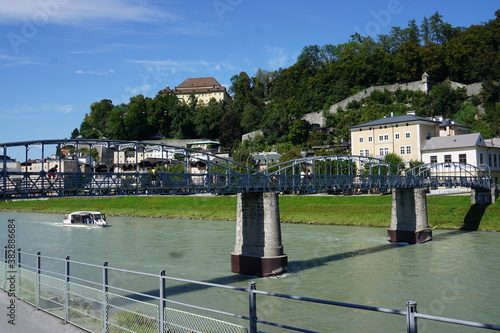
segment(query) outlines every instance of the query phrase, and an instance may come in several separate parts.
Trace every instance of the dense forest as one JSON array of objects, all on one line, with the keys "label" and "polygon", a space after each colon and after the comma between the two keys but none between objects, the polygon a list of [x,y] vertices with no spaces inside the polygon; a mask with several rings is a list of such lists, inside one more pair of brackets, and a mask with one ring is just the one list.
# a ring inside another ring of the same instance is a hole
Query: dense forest
[{"label": "dense forest", "polygon": [[[195,101],[181,104],[173,94],[159,92],[155,97],[133,96],[128,103],[114,105],[111,100],[105,99],[92,104],[79,129],[73,130],[72,137],[120,139],[125,140],[145,140],[160,136],[166,138],[198,138],[219,139],[224,148],[235,151],[235,158],[243,157],[248,150],[265,150],[274,148],[283,153],[293,153],[313,145],[330,144],[349,138],[348,126],[376,119],[392,112],[396,115],[403,114],[408,110],[416,110],[419,116],[444,116],[471,127],[472,131],[482,133],[485,138],[500,136],[500,9],[492,20],[468,27],[453,27],[438,13],[423,19],[419,26],[415,20],[410,21],[407,27],[393,27],[388,35],[380,35],[375,39],[354,33],[346,43],[335,45],[312,45],[304,47],[294,65],[274,71],[259,70],[252,76],[242,72],[232,77],[229,91],[233,96],[233,101],[226,103],[212,101],[205,106],[197,106]],[[434,86],[429,93],[402,90],[395,92],[375,92],[360,102],[353,102],[335,114],[326,114],[327,126],[335,129],[329,133],[315,133],[302,118],[306,113],[326,110],[335,103],[370,86],[414,81],[419,80],[426,71],[432,80],[446,83]],[[480,95],[468,97],[462,89],[452,90],[447,81],[466,83],[482,82],[483,89]],[[241,134],[261,129],[263,134],[252,141],[241,143]]]}]

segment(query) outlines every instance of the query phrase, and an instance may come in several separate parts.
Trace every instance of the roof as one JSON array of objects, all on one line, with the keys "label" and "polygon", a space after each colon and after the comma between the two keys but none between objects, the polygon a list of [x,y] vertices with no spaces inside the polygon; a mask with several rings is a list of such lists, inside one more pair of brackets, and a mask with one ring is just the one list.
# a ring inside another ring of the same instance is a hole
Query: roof
[{"label": "roof", "polygon": [[382,118],[372,121],[356,125],[349,127],[349,129],[355,128],[368,127],[373,127],[378,126],[398,123],[417,122],[422,122],[422,121],[431,123],[435,123],[439,124],[441,121],[436,121],[414,115],[400,115],[402,116],[397,116]]},{"label": "roof", "polygon": [[178,86],[176,87],[176,91],[177,89],[196,88],[205,88],[210,87],[214,88],[217,87],[221,87],[221,86],[214,77],[202,77],[200,78],[189,78],[187,79]]},{"label": "roof", "polygon": [[202,141],[195,141],[188,143],[188,145],[205,144],[220,144],[220,142],[218,141],[208,140],[204,140]]},{"label": "roof", "polygon": [[491,147],[496,147],[500,148],[500,138],[493,138],[489,139],[484,139],[486,146]]},{"label": "roof", "polygon": [[473,134],[468,134],[452,136],[437,137],[433,137],[426,141],[421,151],[448,149],[461,148],[481,146],[485,146],[485,142],[480,133],[471,133]]},{"label": "roof", "polygon": [[201,93],[226,92],[226,87],[220,85],[216,79],[212,77],[202,77],[200,78],[188,78],[178,86],[173,89],[167,88],[163,89],[164,92],[172,93],[177,95],[180,94],[192,94]]},{"label": "roof", "polygon": [[457,127],[472,128],[469,126],[465,125],[458,123],[458,122],[447,119],[443,119],[445,120],[441,121],[440,127],[450,126],[453,127]]}]

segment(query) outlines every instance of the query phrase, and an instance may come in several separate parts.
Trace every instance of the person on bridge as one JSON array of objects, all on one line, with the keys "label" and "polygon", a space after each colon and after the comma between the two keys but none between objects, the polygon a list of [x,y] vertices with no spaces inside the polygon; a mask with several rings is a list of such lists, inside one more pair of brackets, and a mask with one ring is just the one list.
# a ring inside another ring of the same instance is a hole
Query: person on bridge
[{"label": "person on bridge", "polygon": [[55,166],[49,169],[48,172],[48,178],[50,179],[54,179],[56,177],[57,169],[58,168],[56,164]]}]

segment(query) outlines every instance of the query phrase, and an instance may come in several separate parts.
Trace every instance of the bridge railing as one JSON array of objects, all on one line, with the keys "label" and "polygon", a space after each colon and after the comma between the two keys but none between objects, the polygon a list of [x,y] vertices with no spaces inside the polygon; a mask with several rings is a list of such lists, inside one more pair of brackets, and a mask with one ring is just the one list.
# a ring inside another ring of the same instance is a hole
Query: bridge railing
[{"label": "bridge railing", "polygon": [[[406,302],[406,309],[400,310],[319,299],[258,290],[254,282],[250,282],[246,288],[168,276],[163,269],[157,274],[134,271],[113,267],[106,262],[101,265],[91,264],[72,260],[68,257],[64,258],[53,257],[10,249],[6,245],[3,263],[0,259],[0,288],[9,291],[9,297],[17,297],[33,305],[38,310],[44,311],[91,332],[110,332],[115,331],[159,333],[174,332],[185,333],[189,332],[254,333],[273,327],[288,331],[313,333],[335,327],[339,310],[332,307],[345,309],[344,316],[356,316],[357,322],[366,318],[366,326],[373,325],[367,313],[377,313],[388,320],[376,320],[387,328],[390,315],[406,317],[406,332],[418,333],[417,323],[429,326],[436,322],[500,331],[500,326],[418,313],[416,302]],[[310,322],[323,323],[321,328],[304,327],[300,319],[279,319],[272,309],[287,309],[301,312],[312,306],[316,308],[317,318],[309,318]],[[362,311],[367,317],[351,314],[350,310]],[[154,290],[145,292],[144,285],[153,286]],[[403,328],[405,324],[398,321],[391,324]],[[190,296],[194,291],[199,293],[197,297]]]},{"label": "bridge railing", "polygon": [[[174,156],[174,160],[158,160],[157,167],[148,169],[143,161],[130,170],[122,164],[115,165],[116,169],[103,172],[83,172],[76,161],[77,168],[70,172],[62,170],[56,173],[44,170],[37,172],[24,172],[8,170],[4,165],[0,173],[0,194],[2,199],[8,199],[55,196],[90,196],[162,194],[195,194],[200,193],[231,194],[243,192],[262,192],[269,191],[292,192],[354,192],[370,190],[384,192],[392,188],[453,187],[465,187],[489,189],[492,185],[488,166],[476,167],[462,163],[434,163],[421,165],[409,170],[403,171],[397,166],[383,160],[364,156],[336,155],[303,158],[274,165],[261,172],[232,161],[195,150],[185,149],[165,145],[153,146],[148,143],[103,141],[99,142],[82,140],[77,142],[48,142],[25,144],[26,152],[32,147],[41,146],[42,152],[47,144],[70,145],[105,145],[119,149],[135,149],[136,159],[139,150],[158,149],[174,149],[182,152]],[[192,167],[192,163],[202,163],[205,168],[197,169]],[[4,145],[4,155],[7,151],[7,145]]]}]

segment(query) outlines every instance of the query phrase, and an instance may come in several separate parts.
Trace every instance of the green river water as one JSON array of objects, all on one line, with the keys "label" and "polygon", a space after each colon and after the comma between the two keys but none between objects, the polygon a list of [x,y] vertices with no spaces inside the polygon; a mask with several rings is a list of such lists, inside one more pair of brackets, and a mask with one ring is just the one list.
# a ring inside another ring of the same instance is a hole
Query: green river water
[{"label": "green river water", "polygon": [[[109,266],[156,274],[164,268],[168,276],[246,287],[250,281],[255,281],[259,290],[365,305],[404,310],[406,301],[417,301],[419,312],[441,316],[500,325],[500,234],[485,232],[434,231],[434,240],[425,244],[406,246],[387,243],[386,229],[378,228],[282,224],[283,245],[289,260],[289,272],[280,278],[260,278],[231,274],[230,256],[235,240],[235,221],[182,220],[121,217],[107,217],[111,227],[95,229],[61,227],[63,215],[26,213],[0,212],[0,244],[7,244],[7,219],[16,219],[16,246],[27,252],[62,258],[70,256],[72,260],[96,264],[108,262]],[[258,318],[322,332],[405,332],[405,318],[401,316],[319,305],[258,296]],[[211,288],[201,289],[187,287],[180,283],[167,282],[167,290],[172,299],[247,315],[247,294]],[[119,272],[109,278],[130,290],[145,292],[158,290],[157,279],[125,276]],[[428,322],[419,319],[419,332],[485,332],[485,330]],[[74,268],[89,279],[100,281],[100,270]],[[290,332],[290,331],[259,324],[259,330],[266,332]],[[232,318],[218,317],[224,320],[247,324]]]}]

